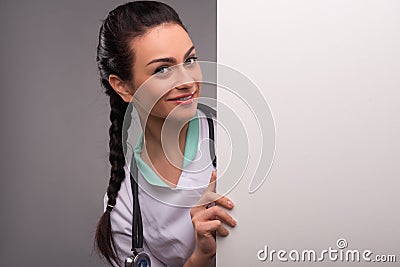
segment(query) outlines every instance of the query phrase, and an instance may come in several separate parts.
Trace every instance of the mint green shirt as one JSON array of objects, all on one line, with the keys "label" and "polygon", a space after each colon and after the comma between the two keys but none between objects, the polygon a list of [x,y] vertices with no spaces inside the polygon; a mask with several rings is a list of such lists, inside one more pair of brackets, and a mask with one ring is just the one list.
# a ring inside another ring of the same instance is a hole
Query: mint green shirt
[{"label": "mint green shirt", "polygon": [[[199,129],[198,113],[196,109],[194,117],[189,121],[184,152],[184,158],[183,169],[191,162],[192,162],[196,155],[198,147]],[[138,141],[134,149],[134,154],[138,169],[142,174],[143,176],[149,183],[154,185],[168,187],[168,186],[154,171],[148,164],[143,161],[140,155],[142,150],[143,144],[143,132],[140,136]]]}]

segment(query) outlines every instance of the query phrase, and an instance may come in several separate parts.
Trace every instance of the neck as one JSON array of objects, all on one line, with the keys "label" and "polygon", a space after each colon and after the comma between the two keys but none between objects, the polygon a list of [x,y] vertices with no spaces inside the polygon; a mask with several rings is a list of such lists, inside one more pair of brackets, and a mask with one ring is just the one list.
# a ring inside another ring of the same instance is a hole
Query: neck
[{"label": "neck", "polygon": [[149,115],[144,129],[143,152],[150,160],[152,162],[159,160],[163,160],[166,158],[176,166],[182,166],[185,145],[188,126],[188,122],[185,123],[180,121],[176,121]]}]

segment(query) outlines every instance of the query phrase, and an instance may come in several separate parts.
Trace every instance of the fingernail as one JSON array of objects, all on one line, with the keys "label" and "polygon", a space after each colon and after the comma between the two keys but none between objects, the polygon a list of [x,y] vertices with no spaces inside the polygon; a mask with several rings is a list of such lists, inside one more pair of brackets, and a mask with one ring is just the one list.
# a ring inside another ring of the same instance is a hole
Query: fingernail
[{"label": "fingernail", "polygon": [[235,226],[236,226],[237,222],[236,220],[232,220],[232,225]]},{"label": "fingernail", "polygon": [[232,203],[229,199],[228,202],[227,202],[230,207],[233,207],[234,206],[233,201]]}]

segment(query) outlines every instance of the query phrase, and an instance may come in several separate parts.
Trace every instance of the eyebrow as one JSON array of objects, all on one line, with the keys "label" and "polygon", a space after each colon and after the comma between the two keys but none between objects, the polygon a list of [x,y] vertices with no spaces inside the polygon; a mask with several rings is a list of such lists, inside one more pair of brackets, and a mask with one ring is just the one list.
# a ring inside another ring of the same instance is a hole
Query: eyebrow
[{"label": "eyebrow", "polygon": [[[161,58],[155,59],[149,62],[146,66],[147,66],[153,63],[159,62],[163,62],[176,63],[176,59],[172,57],[167,57],[169,58]],[[193,45],[191,48],[190,47],[186,53],[185,52],[184,58],[188,57],[189,55],[195,47]]]}]

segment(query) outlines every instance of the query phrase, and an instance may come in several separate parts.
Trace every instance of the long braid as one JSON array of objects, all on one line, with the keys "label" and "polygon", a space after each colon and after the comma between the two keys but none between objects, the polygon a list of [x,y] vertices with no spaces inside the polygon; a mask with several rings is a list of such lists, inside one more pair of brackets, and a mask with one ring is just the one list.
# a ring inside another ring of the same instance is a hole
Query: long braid
[{"label": "long braid", "polygon": [[109,129],[109,134],[110,138],[109,143],[109,147],[110,151],[109,156],[109,160],[111,167],[109,184],[107,189],[108,205],[104,213],[99,222],[96,234],[96,242],[100,251],[111,265],[113,260],[120,267],[120,263],[111,229],[111,224],[110,213],[112,209],[116,204],[117,196],[121,186],[121,184],[125,177],[124,164],[125,166],[125,160],[123,148],[122,133],[124,116],[127,109],[128,103],[124,102],[120,96],[113,90],[107,90],[106,92],[110,97],[110,105],[111,109],[110,116],[111,125]]},{"label": "long braid", "polygon": [[111,165],[111,176],[107,190],[108,200],[109,205],[115,206],[118,192],[120,190],[121,184],[125,176],[125,173],[123,168],[125,164],[125,159],[123,150],[122,133],[123,122],[128,103],[124,102],[119,95],[116,94],[115,91],[111,91],[110,100],[110,104],[111,108],[110,117],[111,125],[109,129],[109,133],[110,137],[109,144],[110,152],[109,157],[109,161]]}]

